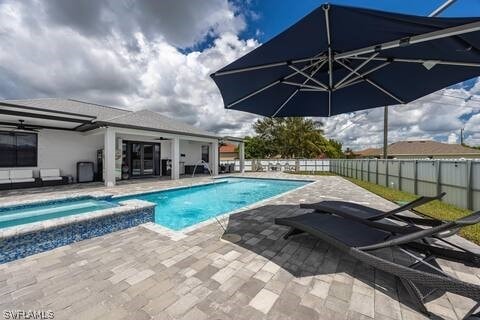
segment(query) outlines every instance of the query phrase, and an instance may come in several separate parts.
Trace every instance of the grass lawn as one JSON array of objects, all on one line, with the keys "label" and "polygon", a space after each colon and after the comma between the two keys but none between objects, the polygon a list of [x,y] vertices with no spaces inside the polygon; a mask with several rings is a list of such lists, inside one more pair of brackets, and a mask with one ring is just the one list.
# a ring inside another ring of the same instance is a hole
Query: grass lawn
[{"label": "grass lawn", "polygon": [[[416,208],[418,209],[416,210],[426,216],[444,220],[454,220],[472,213],[467,209],[463,209],[437,200]],[[393,202],[402,201],[410,201],[418,197],[418,196],[412,194],[363,181],[350,178],[344,178],[367,190]],[[460,231],[460,235],[480,245],[480,224],[477,225],[464,228]]]}]

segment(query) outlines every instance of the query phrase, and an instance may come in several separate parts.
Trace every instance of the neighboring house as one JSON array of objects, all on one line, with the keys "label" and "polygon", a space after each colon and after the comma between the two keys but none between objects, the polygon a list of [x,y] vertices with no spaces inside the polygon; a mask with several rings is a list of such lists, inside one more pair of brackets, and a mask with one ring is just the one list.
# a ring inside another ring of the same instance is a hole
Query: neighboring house
[{"label": "neighboring house", "polygon": [[225,143],[220,146],[220,161],[231,161],[237,159],[239,159],[239,153],[237,145],[228,143]]},{"label": "neighboring house", "polygon": [[[178,179],[181,174],[191,174],[195,165],[203,161],[209,164],[214,174],[218,174],[218,150],[219,140],[229,140],[212,133],[148,110],[130,111],[76,100],[52,98],[48,99],[11,100],[0,101],[0,170],[14,169],[18,167],[32,169],[37,176],[39,168],[59,168],[62,174],[76,178],[77,162],[94,162],[95,170],[108,186],[114,185],[116,180],[146,177],[169,176],[173,179]],[[237,139],[238,144],[243,145],[243,140]]]},{"label": "neighboring house", "polygon": [[[405,159],[429,159],[476,158],[480,158],[480,150],[475,149],[463,146],[459,144],[450,144],[429,140],[418,140],[416,141],[402,141],[390,144],[387,150],[388,158]],[[379,158],[383,157],[383,148],[371,148],[354,152],[357,158]]]}]

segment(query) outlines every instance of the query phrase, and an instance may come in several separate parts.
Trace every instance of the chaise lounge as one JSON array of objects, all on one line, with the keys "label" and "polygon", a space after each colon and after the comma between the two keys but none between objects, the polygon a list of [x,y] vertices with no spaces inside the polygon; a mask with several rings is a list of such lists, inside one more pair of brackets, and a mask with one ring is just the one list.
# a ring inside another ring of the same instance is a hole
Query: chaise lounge
[{"label": "chaise lounge", "polygon": [[312,209],[318,212],[335,214],[342,217],[360,222],[371,221],[376,221],[387,218],[412,224],[431,226],[440,225],[443,221],[413,217],[410,217],[398,214],[405,211],[411,211],[415,212],[415,208],[436,200],[441,200],[446,195],[445,191],[435,196],[422,196],[395,209],[388,211],[383,211],[356,203],[344,201],[322,201],[317,203],[307,204],[301,204],[300,207],[304,209]]},{"label": "chaise lounge", "polygon": [[[435,294],[441,294],[448,291],[480,302],[480,286],[462,281],[454,278],[442,270],[435,260],[436,256],[454,261],[456,256],[450,257],[454,250],[431,246],[423,242],[426,238],[430,238],[463,226],[472,225],[480,222],[480,211],[468,216],[453,222],[448,222],[426,229],[413,231],[399,236],[391,232],[372,227],[357,221],[345,219],[335,215],[326,215],[310,213],[292,217],[275,219],[276,224],[291,227],[284,238],[303,233],[307,233],[328,243],[364,263],[398,277],[404,285],[408,293],[422,312],[429,314],[424,303]],[[391,249],[398,250],[399,254],[393,256],[392,260],[383,258],[382,249]],[[416,248],[417,244],[432,248],[430,250],[420,250]],[[470,312],[474,312],[478,305]]]}]

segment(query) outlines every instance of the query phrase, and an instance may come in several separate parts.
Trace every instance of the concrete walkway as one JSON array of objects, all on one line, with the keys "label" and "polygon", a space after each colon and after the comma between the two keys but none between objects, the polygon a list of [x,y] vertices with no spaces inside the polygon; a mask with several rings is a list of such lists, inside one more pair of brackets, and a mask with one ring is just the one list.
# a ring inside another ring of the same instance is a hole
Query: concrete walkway
[{"label": "concrete walkway", "polygon": [[[310,236],[299,236],[283,241],[286,229],[273,224],[273,217],[294,215],[305,212],[298,207],[298,203],[331,199],[347,199],[386,209],[395,206],[339,177],[312,177],[315,183],[231,216],[228,223],[229,228],[242,235],[242,240],[236,244],[220,240],[223,230],[216,223],[205,225],[190,232],[184,237],[174,238],[141,226],[69,245],[0,266],[0,311],[17,309],[53,311],[56,319],[236,319],[421,319],[425,318],[412,307],[402,286],[391,276],[362,264]],[[451,294],[446,294],[427,304],[429,310],[441,318],[460,319],[474,305],[473,301]],[[120,194],[140,190],[148,190],[198,182],[186,180],[138,183],[107,189],[108,193]],[[463,280],[480,284],[480,270],[442,261],[443,268]],[[2,201],[9,202],[18,198],[43,198],[53,196],[33,193],[25,196],[11,195]],[[257,173],[248,176],[302,178],[307,177],[281,174]],[[54,194],[78,193],[78,190],[63,190]],[[98,191],[105,189],[96,185],[92,190]],[[89,192],[88,187],[80,192]]]}]

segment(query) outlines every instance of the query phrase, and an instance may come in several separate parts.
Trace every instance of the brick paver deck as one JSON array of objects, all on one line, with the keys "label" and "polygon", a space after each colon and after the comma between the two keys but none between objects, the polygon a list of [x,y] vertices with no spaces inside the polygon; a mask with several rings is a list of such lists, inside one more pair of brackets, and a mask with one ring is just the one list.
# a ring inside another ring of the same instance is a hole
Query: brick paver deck
[{"label": "brick paver deck", "polygon": [[[282,237],[287,228],[273,225],[273,217],[294,215],[304,212],[297,206],[301,202],[316,201],[326,199],[349,199],[385,209],[395,206],[339,177],[314,177],[318,182],[229,217],[228,230],[242,235],[242,240],[236,244],[220,240],[223,230],[215,223],[200,227],[188,233],[187,237],[173,238],[141,226],[69,245],[0,266],[0,310],[25,309],[53,310],[56,319],[236,319],[419,319],[425,318],[413,308],[400,284],[391,276],[360,263],[310,236],[298,236],[284,241]],[[459,319],[474,305],[473,301],[451,294],[446,294],[428,304],[429,310],[441,318]],[[480,284],[480,270],[453,263],[442,263],[443,267],[464,280]],[[190,183],[190,179],[174,182],[151,182],[135,184],[134,189],[141,190]],[[116,193],[131,192],[132,184],[108,189]],[[38,192],[24,197],[43,197]],[[64,190],[60,193],[77,192],[73,190]],[[271,176],[266,173],[254,175]]]}]

